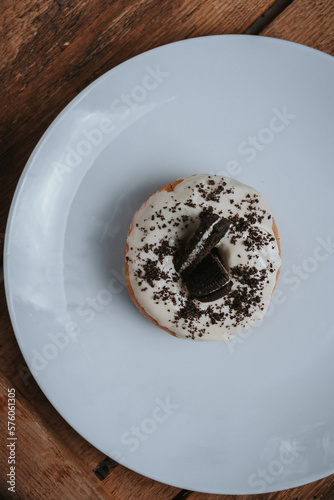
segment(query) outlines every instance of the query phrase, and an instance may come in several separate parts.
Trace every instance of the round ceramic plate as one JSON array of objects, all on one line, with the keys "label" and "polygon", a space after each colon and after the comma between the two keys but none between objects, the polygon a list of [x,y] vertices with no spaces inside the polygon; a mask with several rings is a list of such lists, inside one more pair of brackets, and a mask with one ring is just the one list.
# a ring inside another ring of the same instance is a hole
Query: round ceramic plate
[{"label": "round ceramic plate", "polygon": [[[333,367],[334,199],[334,60],[330,56],[299,45],[273,39],[247,36],[216,36],[189,40],[167,45],[135,57],[102,76],[72,101],[48,129],[30,158],[16,191],[8,222],[5,252],[5,285],[10,314],[19,345],[36,380],[56,409],[77,431],[102,452],[139,473],[172,485],[202,492],[236,494],[268,492],[304,484],[334,472],[334,371]],[[283,263],[279,282],[267,315],[259,325],[228,342],[198,342],[174,338],[150,323],[134,306],[125,290],[123,256],[127,232],[134,212],[149,195],[163,185],[182,176],[204,172],[231,176],[258,189],[268,200],[280,231]]]}]

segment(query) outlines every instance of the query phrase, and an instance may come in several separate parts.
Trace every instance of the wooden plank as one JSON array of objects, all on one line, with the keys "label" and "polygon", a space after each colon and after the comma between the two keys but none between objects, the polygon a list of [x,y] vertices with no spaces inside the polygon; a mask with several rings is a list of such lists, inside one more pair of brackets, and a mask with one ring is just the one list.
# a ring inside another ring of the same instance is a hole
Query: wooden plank
[{"label": "wooden plank", "polygon": [[165,500],[172,500],[178,495],[181,490],[177,488],[164,484],[136,473],[120,465],[119,464],[103,482],[105,489],[111,494],[112,498],[142,500],[150,500],[154,499]]},{"label": "wooden plank", "polygon": [[[15,491],[17,498],[32,500],[39,498],[47,498],[51,499],[70,498],[74,500],[91,499],[104,500],[112,498],[91,471],[86,469],[79,459],[57,436],[49,426],[25,400],[23,396],[16,390],[16,396],[15,435],[8,440],[3,438],[0,449],[0,465],[1,469],[0,486],[0,492],[3,498],[10,498],[15,494],[7,490],[11,485],[7,483],[7,474],[10,473],[8,461],[10,450],[5,443],[10,444],[15,455]],[[0,374],[0,416],[6,430],[8,418],[8,390],[13,387],[12,382]],[[10,437],[6,431],[5,432],[6,437]]]},{"label": "wooden plank", "polygon": [[306,45],[322,51],[334,56],[334,1],[312,0],[294,0],[294,2],[288,7],[271,23],[260,33],[261,35],[284,39]]},{"label": "wooden plank", "polygon": [[0,181],[3,193],[0,199],[0,233],[4,233],[5,222],[15,187],[22,169],[38,140],[47,127],[68,102],[81,90],[103,73],[129,58],[159,45],[190,37],[226,33],[242,33],[276,0],[254,0],[250,3],[243,0],[213,0],[209,2],[202,0],[165,1],[153,0],[123,1],[97,0],[93,2],[51,0],[27,2],[23,0],[12,2],[5,0],[0,5],[2,51],[0,95],[2,110],[0,117]]}]

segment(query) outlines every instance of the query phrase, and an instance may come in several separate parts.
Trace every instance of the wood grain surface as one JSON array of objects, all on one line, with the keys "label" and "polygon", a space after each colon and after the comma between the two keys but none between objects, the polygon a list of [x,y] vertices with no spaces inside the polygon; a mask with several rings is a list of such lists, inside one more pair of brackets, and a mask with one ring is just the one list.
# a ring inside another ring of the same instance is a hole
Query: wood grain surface
[{"label": "wood grain surface", "polygon": [[[18,391],[16,391],[16,421],[17,425],[16,440],[9,440],[9,443],[16,443],[16,457],[17,463],[16,470],[18,475],[27,479],[25,481],[17,480],[16,494],[23,499],[32,500],[45,497],[46,492],[52,492],[53,498],[92,498],[102,500],[110,498],[108,493],[96,477],[90,477],[90,470],[84,466],[79,456],[75,454],[61,441],[57,437],[48,423],[42,420],[38,414]],[[6,422],[8,406],[7,390],[12,388],[11,382],[4,376],[0,374],[0,413],[2,422]],[[7,448],[2,444],[0,451],[0,457],[1,463],[5,463],[9,453]],[[5,498],[8,493],[6,485],[2,480],[0,487],[0,492]]]},{"label": "wood grain surface", "polygon": [[[254,33],[298,42],[334,55],[334,1],[303,0],[208,0],[138,0],[90,1],[68,0],[18,0],[14,2],[3,0],[0,6],[1,29],[0,92],[1,102],[0,125],[0,174],[1,186],[0,209],[0,244],[2,248],[8,211],[15,188],[26,161],[43,133],[52,121],[68,102],[97,77],[118,64],[142,52],[166,43],[197,36],[230,33]],[[15,387],[17,394],[17,423],[19,430],[18,467],[20,471],[15,499],[92,499],[105,498],[126,499],[255,500],[334,500],[334,476],[291,490],[261,495],[209,495],[186,491],[159,483],[135,473],[116,463],[108,461],[104,455],[88,443],[67,424],[48,401],[31,375],[19,350],[8,315],[2,282],[0,310],[0,359],[1,363],[0,404],[1,422],[5,422],[7,407],[5,400],[8,387]],[[11,498],[6,485],[7,462],[2,439],[0,454],[0,493],[3,498]]]},{"label": "wood grain surface", "polygon": [[279,38],[302,44],[320,50],[333,56],[334,54],[334,3],[332,0],[328,1],[322,0],[294,0],[292,4],[288,7],[271,23],[262,31],[261,35]]}]

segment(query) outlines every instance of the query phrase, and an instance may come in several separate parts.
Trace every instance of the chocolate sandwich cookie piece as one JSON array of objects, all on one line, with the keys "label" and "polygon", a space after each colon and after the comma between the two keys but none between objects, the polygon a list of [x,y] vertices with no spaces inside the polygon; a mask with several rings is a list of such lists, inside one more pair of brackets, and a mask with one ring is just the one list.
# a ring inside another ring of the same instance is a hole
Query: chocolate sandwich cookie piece
[{"label": "chocolate sandwich cookie piece", "polygon": [[212,212],[202,212],[200,215],[200,225],[188,243],[175,254],[174,261],[174,265],[177,272],[185,279],[219,242],[223,237],[227,231],[231,223],[228,219],[223,218]]},{"label": "chocolate sandwich cookie piece", "polygon": [[217,248],[214,248],[197,266],[185,280],[185,283],[189,291],[194,297],[203,302],[207,302],[216,300],[224,296],[231,290],[232,282],[228,272],[221,261]]},{"label": "chocolate sandwich cookie piece", "polygon": [[217,300],[221,298],[229,293],[232,287],[232,281],[229,281],[225,286],[218,290],[209,294],[199,297],[195,297],[201,302],[212,302]]}]

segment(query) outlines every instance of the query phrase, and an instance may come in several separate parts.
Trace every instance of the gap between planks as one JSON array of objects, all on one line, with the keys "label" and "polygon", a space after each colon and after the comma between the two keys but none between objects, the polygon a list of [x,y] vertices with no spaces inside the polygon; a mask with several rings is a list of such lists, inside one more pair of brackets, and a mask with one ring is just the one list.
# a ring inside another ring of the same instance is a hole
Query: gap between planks
[{"label": "gap between planks", "polygon": [[294,0],[276,0],[276,2],[263,14],[257,19],[254,22],[251,26],[244,31],[244,34],[257,35],[265,28],[278,16],[290,5],[292,4]]}]

